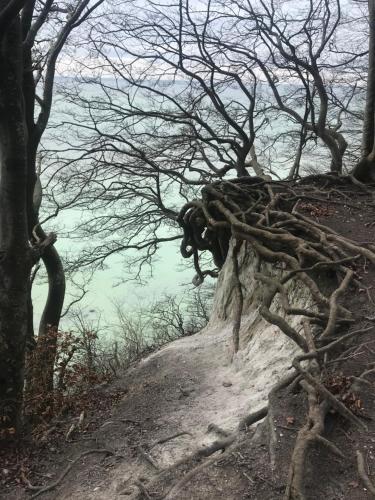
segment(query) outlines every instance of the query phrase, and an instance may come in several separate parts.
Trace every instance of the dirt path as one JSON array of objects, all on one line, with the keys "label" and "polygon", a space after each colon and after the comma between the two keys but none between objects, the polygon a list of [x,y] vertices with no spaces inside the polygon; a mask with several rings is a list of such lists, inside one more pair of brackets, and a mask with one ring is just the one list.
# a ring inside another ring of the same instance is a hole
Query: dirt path
[{"label": "dirt path", "polygon": [[[220,429],[228,433],[235,430],[243,417],[263,407],[273,386],[288,373],[297,347],[273,325],[262,319],[259,313],[260,296],[265,292],[253,277],[258,263],[249,249],[245,249],[239,259],[244,295],[244,307],[241,321],[240,350],[231,362],[233,317],[233,268],[229,257],[219,276],[214,308],[210,324],[200,333],[174,342],[140,362],[105,390],[126,393],[113,414],[104,418],[100,414],[93,433],[75,435],[77,442],[55,459],[46,458],[45,484],[54,486],[37,497],[43,499],[134,500],[136,493],[141,492],[142,499],[173,500],[274,500],[283,498],[290,461],[296,435],[306,421],[306,399],[303,392],[296,386],[273,391],[270,397],[268,418],[264,425],[259,427],[254,438],[252,430],[241,433],[241,439],[222,456],[219,452],[200,462],[173,466],[203,446],[207,446],[222,437]],[[357,272],[362,284],[355,294],[350,290],[344,298],[344,305],[354,311],[355,328],[367,327],[367,334],[348,349],[337,373],[326,381],[335,393],[347,397],[346,381],[357,380],[350,394],[367,426],[366,432],[356,429],[335,412],[327,414],[325,436],[335,444],[340,452],[334,456],[318,443],[311,452],[311,463],[306,478],[307,499],[366,500],[372,498],[358,476],[356,452],[361,449],[365,455],[369,475],[375,468],[375,425],[372,417],[375,411],[375,374],[372,369],[368,380],[359,384],[358,378],[365,369],[374,366],[374,301],[372,296],[375,279],[375,271],[365,263]],[[357,219],[349,210],[326,209],[313,206],[314,210],[333,228],[345,234],[352,234],[360,241],[374,241],[373,210],[363,211]],[[291,284],[288,295],[293,307],[312,308],[311,298],[303,287]],[[32,498],[23,491],[19,494],[0,497],[9,500]],[[299,315],[288,318],[294,328],[301,328]],[[198,475],[191,477],[189,472],[198,464]],[[276,312],[282,308],[277,299],[274,304]],[[181,485],[183,477],[190,479]],[[282,272],[278,267],[273,272]]]},{"label": "dirt path", "polygon": [[[142,361],[132,369],[109,390],[127,390],[126,395],[117,407],[115,414],[93,433],[89,441],[79,440],[68,456],[73,461],[80,453],[93,449],[106,449],[113,453],[107,455],[103,452],[88,454],[76,463],[56,488],[43,494],[39,498],[52,499],[124,499],[134,491],[134,481],[142,480],[144,485],[157,474],[201,447],[212,443],[221,437],[217,427],[228,432],[235,430],[241,418],[263,407],[266,402],[270,389],[285,373],[293,346],[271,326],[260,320],[255,305],[242,320],[242,329],[252,332],[253,337],[247,341],[246,348],[238,352],[231,363],[232,321],[220,319],[218,311],[209,325],[201,333],[177,340]],[[229,293],[230,284],[224,282],[221,287]],[[54,481],[64,469],[61,463],[60,471],[53,474]],[[223,297],[219,298],[216,306],[222,308]],[[208,431],[210,424],[215,426]]]},{"label": "dirt path", "polygon": [[[91,454],[78,463],[55,491],[44,494],[41,498],[76,499],[106,499],[125,498],[132,490],[131,484],[138,478],[145,480],[152,477],[159,470],[165,468],[199,447],[210,443],[219,437],[215,432],[207,432],[209,424],[214,424],[228,431],[233,430],[242,416],[259,408],[266,399],[266,393],[255,402],[253,385],[236,364],[230,364],[231,324],[209,328],[194,336],[178,340],[143,361],[129,372],[126,377],[116,384],[128,389],[128,394],[120,404],[113,419],[105,422],[93,437],[94,448],[107,448],[116,454],[106,457],[102,454]],[[163,443],[158,442],[182,432],[187,432]],[[252,399],[255,405],[250,409],[249,403]]]}]

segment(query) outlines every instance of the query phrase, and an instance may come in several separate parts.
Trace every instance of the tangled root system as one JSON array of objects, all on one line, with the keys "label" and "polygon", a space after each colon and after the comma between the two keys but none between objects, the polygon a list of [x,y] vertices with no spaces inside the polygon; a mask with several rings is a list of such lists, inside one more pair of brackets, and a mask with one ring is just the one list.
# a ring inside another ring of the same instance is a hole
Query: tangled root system
[{"label": "tangled root system", "polygon": [[[300,353],[292,362],[299,384],[307,394],[308,408],[305,425],[299,430],[291,460],[284,500],[302,500],[306,498],[304,481],[306,461],[311,445],[316,442],[323,444],[333,455],[342,456],[341,451],[323,436],[325,416],[332,409],[356,426],[366,428],[365,424],[324,385],[324,378],[330,355],[351,338],[358,337],[370,329],[353,330],[353,313],[342,305],[340,299],[350,287],[359,286],[355,266],[364,261],[375,265],[375,246],[370,243],[359,244],[301,213],[302,204],[325,202],[333,195],[332,203],[352,206],[348,194],[352,190],[369,192],[368,188],[360,185],[353,178],[338,178],[327,175],[308,178],[308,182],[292,183],[268,181],[251,177],[219,182],[203,187],[201,199],[191,201],[182,208],[179,219],[184,232],[181,250],[184,257],[193,257],[196,273],[195,283],[201,283],[206,276],[216,276],[228,256],[230,238],[235,240],[233,256],[237,287],[236,314],[233,330],[234,351],[238,350],[238,340],[243,300],[237,260],[239,249],[244,242],[251,247],[257,258],[283,269],[281,278],[272,278],[259,272],[254,275],[255,279],[262,283],[266,291],[259,311],[266,321],[275,325],[300,348]],[[308,289],[315,305],[315,310],[295,309],[289,304],[286,286],[290,280],[302,282]],[[333,287],[328,291],[322,289],[319,274],[320,269],[331,270]],[[206,251],[211,252],[216,267],[212,269],[201,269],[201,255]],[[298,332],[286,318],[292,315],[302,316],[302,327]],[[285,313],[281,315],[270,310],[276,294],[279,298]]]}]

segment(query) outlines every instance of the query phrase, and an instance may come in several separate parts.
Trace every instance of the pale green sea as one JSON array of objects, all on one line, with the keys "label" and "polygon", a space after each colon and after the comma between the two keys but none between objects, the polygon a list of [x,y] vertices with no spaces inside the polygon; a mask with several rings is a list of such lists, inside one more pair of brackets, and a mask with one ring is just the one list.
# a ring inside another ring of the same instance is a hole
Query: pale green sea
[{"label": "pale green sea", "polygon": [[[131,310],[140,305],[145,306],[149,302],[159,299],[164,294],[176,294],[182,296],[194,287],[191,283],[195,273],[192,267],[187,268],[186,261],[181,258],[178,241],[161,246],[153,266],[152,275],[150,275],[150,269],[146,267],[142,277],[143,282],[141,285],[129,280],[131,276],[124,268],[122,255],[113,256],[106,263],[108,268],[96,272],[88,287],[88,292],[79,305],[89,315],[95,317],[101,315],[103,323],[111,323],[114,312],[114,302],[121,305],[126,309]],[[37,324],[43,307],[47,289],[45,284],[37,283],[33,289],[33,295],[35,314],[35,324]],[[71,214],[63,211],[54,220],[50,221],[47,230],[55,230],[60,227],[69,226]],[[78,242],[59,237],[56,246],[60,253],[73,252],[79,249]],[[284,164],[272,165],[273,170],[283,177],[290,167],[290,159]],[[52,111],[51,122],[59,122],[60,105],[57,98],[56,104]],[[73,287],[68,283],[67,290],[66,305],[72,300]],[[43,142],[53,150],[55,146],[47,132]],[[269,123],[269,130],[276,134],[279,129],[277,123]],[[61,327],[69,327],[69,318],[65,317],[62,322]],[[266,137],[260,137],[261,143],[267,141]],[[282,155],[275,155],[278,160],[282,159]],[[66,114],[66,107],[63,101],[63,110]],[[80,214],[76,212],[75,217],[79,218]],[[322,164],[328,164],[324,160]],[[41,178],[44,184],[45,179]],[[313,159],[313,164],[317,162]]]}]

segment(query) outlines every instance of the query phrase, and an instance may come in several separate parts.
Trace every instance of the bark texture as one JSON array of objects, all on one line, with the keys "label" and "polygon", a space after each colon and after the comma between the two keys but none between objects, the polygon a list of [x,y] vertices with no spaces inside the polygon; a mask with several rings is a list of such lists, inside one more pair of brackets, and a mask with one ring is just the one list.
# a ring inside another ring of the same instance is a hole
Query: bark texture
[{"label": "bark texture", "polygon": [[364,116],[363,134],[362,143],[362,156],[369,158],[371,154],[371,159],[374,160],[375,149],[374,148],[374,141],[375,125],[374,121],[375,117],[375,0],[368,0],[369,16],[369,45],[368,68],[367,93],[366,98],[366,104]]},{"label": "bark texture", "polygon": [[27,181],[27,137],[22,89],[22,75],[23,63],[20,19],[16,16],[3,33],[0,40],[0,175],[0,438],[19,432],[21,426],[22,400],[24,373],[24,359],[28,322],[29,277],[32,264],[32,255],[28,240],[26,195]]},{"label": "bark texture", "polygon": [[57,352],[57,335],[59,323],[65,295],[65,276],[63,266],[59,254],[53,245],[47,247],[41,256],[46,269],[48,278],[48,295],[39,326],[37,342],[36,346],[29,359],[28,367],[27,386],[27,400],[38,398],[43,395],[38,405],[33,405],[34,410],[38,413],[43,413],[50,411],[53,406],[54,372],[55,361]]},{"label": "bark texture", "polygon": [[355,168],[353,174],[356,178],[363,182],[375,182],[375,0],[368,0],[369,18],[369,43],[368,72],[366,102],[364,114],[364,121],[362,137],[362,145],[361,160]]}]

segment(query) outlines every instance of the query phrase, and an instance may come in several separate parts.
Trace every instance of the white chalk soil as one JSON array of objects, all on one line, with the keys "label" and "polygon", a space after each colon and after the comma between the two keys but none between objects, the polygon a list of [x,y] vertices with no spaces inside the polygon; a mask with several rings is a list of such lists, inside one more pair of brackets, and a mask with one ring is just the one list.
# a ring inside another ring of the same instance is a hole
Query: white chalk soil
[{"label": "white chalk soil", "polygon": [[232,321],[223,322],[216,320],[198,334],[174,341],[142,361],[117,382],[117,387],[126,388],[127,393],[111,419],[104,422],[87,444],[87,448],[105,448],[114,452],[111,456],[93,453],[79,461],[55,490],[44,494],[43,498],[108,500],[130,498],[140,481],[145,485],[155,476],[195,450],[220,438],[215,430],[208,431],[211,423],[226,431],[234,431],[242,418],[264,406],[271,388],[286,373],[294,348],[276,328],[259,319],[259,315],[255,312],[242,318],[242,327],[253,334],[246,344],[246,348],[238,352],[232,360]]}]

